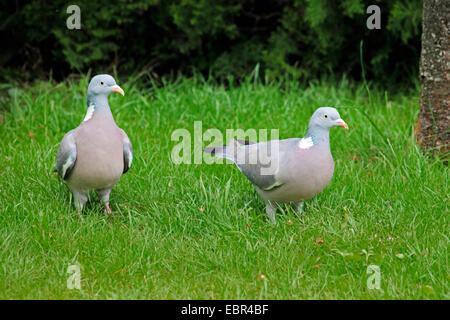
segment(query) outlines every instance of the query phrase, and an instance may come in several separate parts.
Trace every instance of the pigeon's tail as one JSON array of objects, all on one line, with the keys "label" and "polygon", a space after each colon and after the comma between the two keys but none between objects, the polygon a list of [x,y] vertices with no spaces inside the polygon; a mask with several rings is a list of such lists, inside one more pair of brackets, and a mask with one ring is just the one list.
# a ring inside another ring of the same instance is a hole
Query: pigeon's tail
[{"label": "pigeon's tail", "polygon": [[208,153],[217,157],[229,159],[229,160],[234,161],[234,156],[228,151],[229,147],[227,146],[216,146],[214,147],[206,147],[203,151],[206,153]]},{"label": "pigeon's tail", "polygon": [[257,143],[249,140],[237,139],[238,140],[234,140],[237,141],[239,144],[244,145],[249,145]]},{"label": "pigeon's tail", "polygon": [[228,159],[234,162],[236,161],[236,156],[238,148],[242,146],[243,145],[236,140],[233,140],[231,144],[227,146],[222,146],[206,147],[203,151],[206,153],[208,153],[217,157]]}]

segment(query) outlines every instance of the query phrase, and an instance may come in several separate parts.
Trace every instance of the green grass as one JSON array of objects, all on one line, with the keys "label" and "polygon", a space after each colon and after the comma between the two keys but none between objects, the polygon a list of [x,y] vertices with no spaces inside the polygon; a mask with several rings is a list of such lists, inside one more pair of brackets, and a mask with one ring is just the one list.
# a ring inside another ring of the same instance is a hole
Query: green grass
[{"label": "green grass", "polygon": [[[111,95],[110,105],[117,124],[127,132],[133,144],[135,156],[132,168],[112,191],[111,200],[114,218],[105,217],[102,205],[94,194],[85,212],[85,222],[77,218],[68,188],[53,172],[58,145],[64,134],[79,124],[84,117],[87,80],[76,83],[39,83],[21,90],[9,90],[9,96],[2,98],[6,108],[0,114],[0,298],[62,299],[105,299],[109,298],[186,299],[449,299],[449,222],[448,218],[449,170],[442,163],[422,155],[414,143],[413,130],[419,109],[417,89],[401,94],[372,90],[369,98],[365,88],[345,81],[317,83],[304,87],[291,83],[280,85],[265,85],[248,82],[239,87],[226,88],[189,78],[159,88],[117,81],[126,91],[125,97]],[[324,192],[305,204],[306,214],[297,218],[293,209],[287,207],[277,215],[278,226],[272,225],[266,217],[263,203],[247,180],[231,165],[175,165],[170,160],[170,152],[175,144],[170,137],[175,128],[185,128],[192,132],[195,120],[203,120],[203,130],[216,127],[224,133],[227,128],[279,128],[280,138],[304,136],[311,113],[319,106],[336,106],[350,127],[349,132],[336,127],[331,133],[332,150],[336,165],[334,178]],[[77,264],[81,267],[81,291],[67,289],[68,265]],[[378,265],[381,272],[381,290],[367,289],[367,265]]]}]

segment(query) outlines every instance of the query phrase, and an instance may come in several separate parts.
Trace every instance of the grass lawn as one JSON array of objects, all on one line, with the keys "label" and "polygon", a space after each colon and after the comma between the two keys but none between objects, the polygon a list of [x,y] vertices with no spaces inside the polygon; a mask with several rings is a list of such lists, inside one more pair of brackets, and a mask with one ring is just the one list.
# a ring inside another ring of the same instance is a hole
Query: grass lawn
[{"label": "grass lawn", "polygon": [[[110,198],[114,218],[103,215],[103,206],[94,194],[84,213],[84,223],[77,217],[68,187],[53,173],[57,149],[64,134],[82,121],[86,111],[87,80],[62,84],[42,82],[25,89],[11,89],[1,98],[0,115],[0,298],[63,299],[361,299],[449,299],[449,168],[438,161],[423,156],[414,144],[413,129],[419,110],[419,89],[413,89],[401,95],[374,89],[369,94],[363,86],[351,85],[345,81],[317,83],[304,87],[291,83],[280,85],[265,85],[248,82],[239,87],[226,88],[193,79],[181,80],[158,88],[117,80],[127,95],[111,95],[109,101],[116,123],[127,132],[132,142],[135,156],[132,167],[113,190]],[[170,161],[171,150],[178,142],[170,140],[174,129],[184,128],[193,133],[194,121],[202,121],[203,130],[217,128],[224,133],[226,129],[279,129],[280,138],[303,137],[310,117],[318,106],[336,106],[351,130],[336,128],[331,131],[331,145],[336,167],[332,181],[325,191],[305,204],[305,214],[298,218],[293,208],[286,207],[277,215],[278,225],[274,226],[267,220],[263,202],[243,175],[231,164],[176,164]],[[68,290],[67,284],[69,264],[81,267],[81,290]],[[368,289],[368,265],[379,266],[381,290]]]}]

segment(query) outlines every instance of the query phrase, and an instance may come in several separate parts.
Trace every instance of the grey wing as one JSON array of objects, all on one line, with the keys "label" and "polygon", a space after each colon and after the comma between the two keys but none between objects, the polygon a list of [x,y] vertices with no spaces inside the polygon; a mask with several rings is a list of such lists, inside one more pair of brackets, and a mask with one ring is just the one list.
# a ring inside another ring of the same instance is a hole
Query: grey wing
[{"label": "grey wing", "polygon": [[263,190],[268,191],[280,186],[284,183],[278,180],[275,174],[261,174],[262,166],[255,164],[257,165],[237,165],[241,171],[254,185]]},{"label": "grey wing", "polygon": [[286,176],[281,169],[285,166],[287,161],[289,161],[289,147],[298,139],[287,139],[285,140],[273,140],[268,142],[251,144],[242,146],[241,150],[235,159],[235,163],[241,171],[254,185],[263,190],[268,191],[281,186],[286,182]]},{"label": "grey wing", "polygon": [[77,152],[75,140],[74,135],[74,130],[71,130],[64,136],[60,144],[57,154],[57,171],[60,177],[66,180],[74,166],[77,158]]},{"label": "grey wing", "polygon": [[123,173],[126,173],[130,168],[132,163],[133,157],[133,152],[131,143],[127,135],[124,130],[120,129],[122,133],[123,141],[123,152],[124,164],[124,168]]}]

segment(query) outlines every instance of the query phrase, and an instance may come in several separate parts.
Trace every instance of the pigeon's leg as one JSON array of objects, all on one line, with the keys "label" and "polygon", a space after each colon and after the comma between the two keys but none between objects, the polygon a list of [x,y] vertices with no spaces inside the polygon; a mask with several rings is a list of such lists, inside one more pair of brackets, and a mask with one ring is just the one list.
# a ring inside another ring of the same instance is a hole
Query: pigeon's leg
[{"label": "pigeon's leg", "polygon": [[269,217],[274,224],[276,224],[276,205],[273,204],[269,202],[267,202],[266,205],[266,212]]},{"label": "pigeon's leg", "polygon": [[81,213],[86,202],[87,202],[88,198],[87,194],[83,192],[73,190],[73,193],[75,206],[77,210],[77,216],[83,221],[84,221],[83,216],[82,218]]},{"label": "pigeon's leg", "polygon": [[109,204],[109,200],[111,189],[112,188],[109,188],[105,189],[97,190],[97,193],[101,200],[105,203],[106,211],[108,214],[112,212],[111,211]]},{"label": "pigeon's leg", "polygon": [[299,202],[298,205],[298,215],[302,215],[303,213],[303,208],[304,202]]}]

